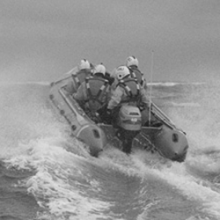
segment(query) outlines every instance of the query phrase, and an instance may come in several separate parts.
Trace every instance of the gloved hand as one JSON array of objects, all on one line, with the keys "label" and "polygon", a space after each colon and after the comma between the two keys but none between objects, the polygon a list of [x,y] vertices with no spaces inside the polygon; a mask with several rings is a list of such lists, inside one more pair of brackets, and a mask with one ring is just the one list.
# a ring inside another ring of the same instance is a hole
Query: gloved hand
[{"label": "gloved hand", "polygon": [[111,110],[110,109],[106,109],[105,113],[104,116],[105,114],[104,118],[104,122],[108,124],[111,124],[111,119],[112,121],[111,114]]},{"label": "gloved hand", "polygon": [[106,111],[106,115],[111,116],[111,110],[107,108]]},{"label": "gloved hand", "polygon": [[142,111],[146,109],[147,107],[148,106],[144,103],[141,103],[139,106],[140,111]]}]

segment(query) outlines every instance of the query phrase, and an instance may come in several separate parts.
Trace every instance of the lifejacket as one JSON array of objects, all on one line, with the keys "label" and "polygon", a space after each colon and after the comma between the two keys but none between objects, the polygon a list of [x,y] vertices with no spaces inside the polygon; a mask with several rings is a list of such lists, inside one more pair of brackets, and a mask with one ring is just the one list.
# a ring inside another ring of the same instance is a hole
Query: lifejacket
[{"label": "lifejacket", "polygon": [[72,74],[72,78],[75,85],[75,89],[77,90],[81,84],[85,81],[86,77],[91,74],[90,70],[84,69],[81,70],[75,75]]},{"label": "lifejacket", "polygon": [[86,103],[88,106],[89,110],[90,110],[93,112],[95,112],[105,105],[107,101],[107,99],[109,84],[108,80],[106,80],[100,77],[87,77],[85,80],[86,84],[87,94],[88,99],[87,97]]},{"label": "lifejacket", "polygon": [[145,86],[143,85],[145,80],[143,73],[136,67],[131,67],[133,66],[129,67],[131,77],[134,78],[136,78],[138,82],[141,86]]},{"label": "lifejacket", "polygon": [[127,79],[123,79],[119,81],[116,87],[118,86],[122,87],[125,91],[127,96],[125,99],[125,100],[120,101],[123,103],[123,102],[127,102],[132,103],[132,102],[137,103],[139,103],[140,99],[140,85],[137,80],[136,78],[125,78]]}]

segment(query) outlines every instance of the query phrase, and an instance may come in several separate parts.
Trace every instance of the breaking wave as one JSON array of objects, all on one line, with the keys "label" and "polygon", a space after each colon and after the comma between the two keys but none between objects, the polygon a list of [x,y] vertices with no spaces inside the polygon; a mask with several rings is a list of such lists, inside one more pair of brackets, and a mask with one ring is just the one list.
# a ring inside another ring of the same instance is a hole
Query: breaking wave
[{"label": "breaking wave", "polygon": [[[14,207],[20,208],[20,213],[14,213],[14,217],[18,216],[22,219],[26,219],[30,216],[35,215],[35,219],[124,219],[128,220],[157,219],[210,220],[219,219],[220,215],[219,205],[220,201],[220,148],[219,139],[220,118],[218,114],[218,88],[199,83],[194,85],[173,83],[152,85],[155,96],[155,101],[161,103],[162,108],[175,123],[186,132],[190,147],[185,163],[171,162],[155,154],[151,154],[140,149],[136,149],[132,155],[128,156],[110,144],[99,158],[94,158],[89,155],[85,145],[71,136],[68,125],[52,111],[47,102],[49,83],[41,83],[9,84],[1,85],[0,110],[1,123],[0,128],[1,154],[0,154],[2,170],[1,176],[2,190],[6,188],[7,184],[12,183],[10,190],[12,194],[17,190],[24,189],[29,201],[35,200],[37,204],[30,205],[28,212],[25,206],[19,206],[19,199],[13,203]],[[3,204],[8,202],[3,199]],[[7,211],[0,209],[2,213]],[[33,210],[31,215],[29,210]]]}]

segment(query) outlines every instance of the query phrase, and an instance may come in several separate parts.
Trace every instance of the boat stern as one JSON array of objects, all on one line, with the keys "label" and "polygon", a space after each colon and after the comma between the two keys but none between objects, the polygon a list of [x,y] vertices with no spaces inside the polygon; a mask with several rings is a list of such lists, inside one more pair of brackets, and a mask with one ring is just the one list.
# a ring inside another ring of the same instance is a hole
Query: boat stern
[{"label": "boat stern", "polygon": [[185,160],[188,148],[188,143],[187,139],[185,135],[182,131],[176,129],[172,129],[168,127],[165,125],[163,125],[160,131],[156,135],[154,141],[155,146],[161,154],[167,158],[172,160],[175,161],[182,162]]},{"label": "boat stern", "polygon": [[104,147],[107,143],[106,137],[103,131],[98,126],[91,124],[89,124],[84,126],[77,132],[76,137],[80,140],[81,140],[89,146],[89,150],[91,155],[97,157],[102,150],[103,152]]}]

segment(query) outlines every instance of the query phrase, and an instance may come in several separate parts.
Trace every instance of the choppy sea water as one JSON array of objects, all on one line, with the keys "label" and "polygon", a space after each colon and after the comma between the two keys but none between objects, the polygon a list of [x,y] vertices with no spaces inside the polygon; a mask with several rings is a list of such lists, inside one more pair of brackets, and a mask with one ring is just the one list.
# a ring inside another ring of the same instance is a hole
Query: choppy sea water
[{"label": "choppy sea water", "polygon": [[155,103],[159,105],[177,126],[186,132],[190,147],[185,162],[181,163],[169,161],[156,155],[137,148],[129,157],[110,144],[98,159],[90,156],[80,142],[70,136],[68,125],[61,120],[55,114],[47,103],[48,85],[43,83],[28,83],[24,84],[0,84],[0,141],[1,145],[0,158],[0,219],[9,220],[13,219],[30,220],[34,219],[55,220],[138,220],[216,220],[220,219],[220,117],[219,110],[220,104],[219,85],[200,83],[154,83],[150,92]]}]

